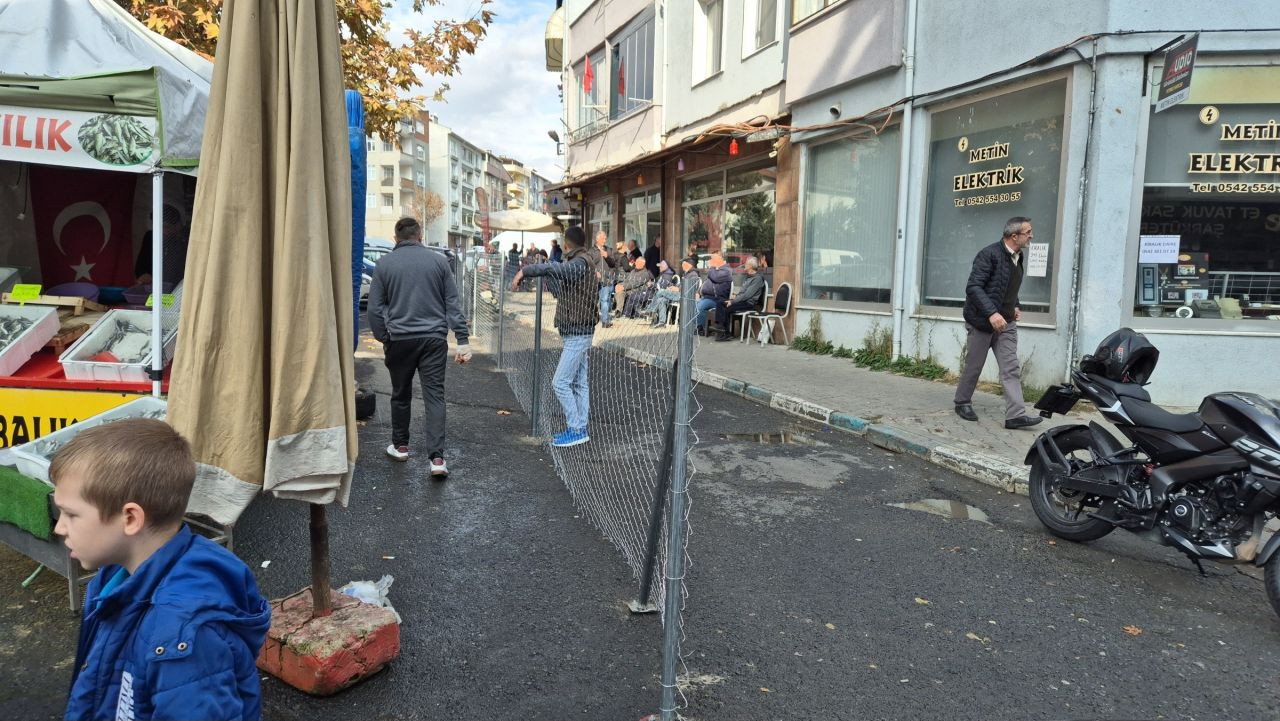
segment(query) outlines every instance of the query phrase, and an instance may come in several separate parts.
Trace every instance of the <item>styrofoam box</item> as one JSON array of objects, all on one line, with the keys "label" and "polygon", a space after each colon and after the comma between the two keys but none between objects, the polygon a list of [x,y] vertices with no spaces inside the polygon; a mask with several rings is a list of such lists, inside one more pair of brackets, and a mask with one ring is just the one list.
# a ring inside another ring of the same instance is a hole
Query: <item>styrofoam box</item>
[{"label": "styrofoam box", "polygon": [[5,293],[10,292],[15,285],[21,280],[19,269],[11,267],[0,267],[0,293]]},{"label": "styrofoam box", "polygon": [[[60,359],[66,378],[73,380],[144,383],[150,380],[147,372],[151,365],[155,349],[140,362],[131,364],[87,360],[103,350],[106,344],[116,330],[116,319],[128,321],[149,333],[152,322],[152,310],[138,310],[114,309],[109,311],[84,335],[63,353]],[[174,313],[162,313],[164,364],[172,359],[178,328],[178,316]]]},{"label": "styrofoam box", "polygon": [[9,454],[16,463],[19,472],[36,479],[49,481],[48,471],[53,454],[79,432],[114,420],[142,417],[156,417],[162,420],[167,414],[167,401],[153,397],[144,397],[133,400],[94,416],[73,424],[25,444],[9,449]]},{"label": "styrofoam box", "polygon": [[56,308],[45,306],[31,306],[1,305],[0,310],[0,321],[9,318],[26,318],[34,321],[33,325],[26,330],[7,346],[0,349],[0,376],[10,376],[25,364],[39,350],[58,333],[60,326]]}]

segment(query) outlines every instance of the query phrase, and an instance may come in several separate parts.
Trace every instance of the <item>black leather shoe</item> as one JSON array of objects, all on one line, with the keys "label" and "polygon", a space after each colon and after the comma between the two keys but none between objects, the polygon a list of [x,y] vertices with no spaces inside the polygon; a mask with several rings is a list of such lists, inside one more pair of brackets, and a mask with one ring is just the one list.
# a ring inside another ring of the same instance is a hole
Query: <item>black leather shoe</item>
[{"label": "black leather shoe", "polygon": [[721,334],[715,338],[715,342],[726,342],[734,340],[734,337],[726,333],[727,334]]},{"label": "black leather shoe", "polygon": [[957,404],[955,407],[956,414],[965,420],[975,422],[979,419],[977,415],[970,404]]},{"label": "black leather shoe", "polygon": [[1024,416],[1022,417],[1006,420],[1004,425],[1008,429],[1022,429],[1034,426],[1042,422],[1043,418],[1036,416]]}]

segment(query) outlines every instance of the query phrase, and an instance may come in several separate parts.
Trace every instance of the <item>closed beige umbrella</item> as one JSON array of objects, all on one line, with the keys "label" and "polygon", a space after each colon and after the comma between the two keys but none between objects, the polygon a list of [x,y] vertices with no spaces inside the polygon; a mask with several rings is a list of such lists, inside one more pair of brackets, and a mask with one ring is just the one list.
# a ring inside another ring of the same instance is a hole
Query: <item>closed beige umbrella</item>
[{"label": "closed beige umbrella", "polygon": [[181,321],[169,403],[169,422],[192,441],[200,471],[189,511],[204,513],[222,523],[232,523],[260,491],[317,504],[346,503],[358,446],[353,403],[350,164],[335,2],[331,0],[225,0],[217,50],[192,225]]}]

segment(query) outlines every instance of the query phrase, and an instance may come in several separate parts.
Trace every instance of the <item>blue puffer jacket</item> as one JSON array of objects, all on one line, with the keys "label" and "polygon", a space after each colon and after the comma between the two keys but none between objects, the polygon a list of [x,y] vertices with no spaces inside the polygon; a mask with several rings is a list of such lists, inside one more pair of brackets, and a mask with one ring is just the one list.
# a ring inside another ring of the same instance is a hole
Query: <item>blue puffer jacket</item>
[{"label": "blue puffer jacket", "polygon": [[130,576],[119,566],[103,567],[88,587],[66,719],[259,719],[261,715],[259,678],[255,663],[270,623],[270,607],[260,595],[250,569],[230,552],[184,527]]}]

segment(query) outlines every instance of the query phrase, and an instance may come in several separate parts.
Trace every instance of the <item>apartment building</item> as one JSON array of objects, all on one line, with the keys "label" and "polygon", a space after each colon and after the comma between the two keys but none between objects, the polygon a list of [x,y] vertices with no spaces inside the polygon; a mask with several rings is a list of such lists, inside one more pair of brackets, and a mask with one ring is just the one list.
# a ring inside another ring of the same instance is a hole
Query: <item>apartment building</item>
[{"label": "apartment building", "polygon": [[399,218],[409,215],[421,218],[426,205],[426,195],[429,188],[429,116],[423,111],[412,119],[401,121],[399,137],[392,139],[384,139],[376,135],[366,139],[366,154],[367,172],[365,237],[391,240],[394,235],[394,225]]}]

